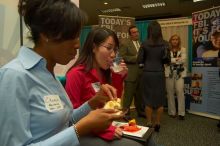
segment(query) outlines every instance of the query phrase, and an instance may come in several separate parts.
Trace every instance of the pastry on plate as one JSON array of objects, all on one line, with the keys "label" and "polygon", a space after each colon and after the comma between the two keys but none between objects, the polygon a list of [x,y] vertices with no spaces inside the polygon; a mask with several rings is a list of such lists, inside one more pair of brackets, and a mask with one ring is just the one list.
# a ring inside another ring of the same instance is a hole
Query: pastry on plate
[{"label": "pastry on plate", "polygon": [[[108,109],[121,110],[122,109],[121,104],[121,99],[120,98],[116,98],[118,99],[108,101],[105,105],[104,108],[104,109]],[[120,115],[122,112],[123,111],[119,111],[115,113],[118,115]]]}]

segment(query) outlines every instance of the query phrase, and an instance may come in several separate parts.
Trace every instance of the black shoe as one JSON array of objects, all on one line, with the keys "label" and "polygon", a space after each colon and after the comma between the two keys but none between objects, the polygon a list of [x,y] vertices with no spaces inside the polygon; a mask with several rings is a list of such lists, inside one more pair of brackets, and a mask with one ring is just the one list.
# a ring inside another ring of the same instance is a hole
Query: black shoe
[{"label": "black shoe", "polygon": [[168,115],[172,118],[176,118],[176,115]]},{"label": "black shoe", "polygon": [[161,125],[157,124],[154,126],[154,130],[157,132],[159,132],[160,128],[160,126]]},{"label": "black shoe", "polygon": [[217,125],[218,128],[220,128],[220,120],[219,123]]},{"label": "black shoe", "polygon": [[184,120],[184,116],[179,115],[179,120]]}]

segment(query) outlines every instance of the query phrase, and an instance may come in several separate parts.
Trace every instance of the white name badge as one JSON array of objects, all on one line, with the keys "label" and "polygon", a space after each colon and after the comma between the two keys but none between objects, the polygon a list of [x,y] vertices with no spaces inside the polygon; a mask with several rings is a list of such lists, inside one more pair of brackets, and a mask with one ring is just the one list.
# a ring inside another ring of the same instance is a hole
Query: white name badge
[{"label": "white name badge", "polygon": [[53,112],[61,110],[64,108],[60,98],[58,95],[46,95],[48,96],[44,96],[44,101],[46,109],[50,112]]},{"label": "white name badge", "polygon": [[100,89],[100,82],[94,82],[96,83],[91,83],[92,86],[95,92],[98,92]]}]

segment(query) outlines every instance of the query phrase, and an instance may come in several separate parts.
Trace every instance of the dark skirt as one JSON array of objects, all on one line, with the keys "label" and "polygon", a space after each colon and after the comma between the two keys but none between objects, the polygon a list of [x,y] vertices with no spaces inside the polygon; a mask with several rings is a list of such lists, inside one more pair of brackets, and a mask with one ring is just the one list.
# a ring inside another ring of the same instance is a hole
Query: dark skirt
[{"label": "dark skirt", "polygon": [[164,72],[148,72],[144,71],[142,75],[141,86],[142,98],[145,106],[149,106],[155,108],[157,108],[161,106],[164,106],[166,102],[166,98],[165,93],[166,95],[165,86],[165,77]]}]

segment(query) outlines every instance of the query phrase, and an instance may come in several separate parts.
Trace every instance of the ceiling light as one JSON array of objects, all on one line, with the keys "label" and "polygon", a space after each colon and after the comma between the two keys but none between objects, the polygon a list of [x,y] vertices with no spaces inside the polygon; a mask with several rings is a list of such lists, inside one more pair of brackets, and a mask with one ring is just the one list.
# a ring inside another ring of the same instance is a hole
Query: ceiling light
[{"label": "ceiling light", "polygon": [[203,1],[205,0],[193,0],[193,2],[196,2]]},{"label": "ceiling light", "polygon": [[144,8],[151,8],[158,7],[162,7],[166,6],[166,3],[164,2],[160,2],[156,3],[144,4],[141,6]]},{"label": "ceiling light", "polygon": [[104,2],[104,5],[108,5],[108,2]]},{"label": "ceiling light", "polygon": [[99,10],[103,13],[111,13],[123,11],[119,8],[111,8],[113,9],[109,9]]}]

